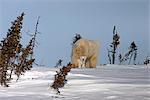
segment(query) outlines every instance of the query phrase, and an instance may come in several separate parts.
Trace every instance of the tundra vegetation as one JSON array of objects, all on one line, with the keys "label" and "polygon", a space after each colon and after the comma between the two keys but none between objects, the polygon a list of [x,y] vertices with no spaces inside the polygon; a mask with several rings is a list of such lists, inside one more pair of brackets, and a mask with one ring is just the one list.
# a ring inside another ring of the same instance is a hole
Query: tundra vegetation
[{"label": "tundra vegetation", "polygon": [[111,64],[115,64],[116,52],[117,49],[119,44],[120,44],[120,39],[119,41],[120,37],[117,32],[116,27],[117,26],[114,26],[113,33],[113,40],[111,44],[110,45],[109,44],[110,48],[106,50],[108,50],[108,56],[110,65]]},{"label": "tundra vegetation", "polygon": [[4,39],[0,42],[0,82],[1,86],[9,87],[8,83],[11,81],[12,77],[11,78],[12,74],[15,74],[17,76],[17,80],[19,79],[20,75],[22,75],[27,71],[31,69],[35,59],[33,56],[33,50],[35,45],[35,41],[37,32],[38,19],[36,26],[36,30],[33,36],[30,40],[26,47],[23,47],[23,45],[21,43],[22,32],[21,31],[22,28],[24,15],[25,15],[24,12],[19,16],[18,16],[16,20],[10,23],[12,24],[10,28],[7,33],[6,38],[2,38]]},{"label": "tundra vegetation", "polygon": [[60,71],[56,71],[56,74],[54,76],[54,81],[50,87],[55,90],[56,90],[57,94],[60,94],[60,92],[59,88],[65,87],[64,86],[67,82],[67,81],[66,77],[71,70],[72,66],[73,65],[69,62],[66,66],[63,66],[63,67],[58,70]]}]

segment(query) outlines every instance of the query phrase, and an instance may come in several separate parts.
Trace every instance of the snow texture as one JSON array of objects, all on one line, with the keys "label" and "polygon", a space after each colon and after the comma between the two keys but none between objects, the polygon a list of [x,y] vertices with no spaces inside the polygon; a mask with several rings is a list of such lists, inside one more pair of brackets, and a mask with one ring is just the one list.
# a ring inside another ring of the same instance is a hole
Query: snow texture
[{"label": "snow texture", "polygon": [[34,67],[31,71],[27,72],[23,77],[22,75],[20,79],[17,83],[15,80],[16,77],[14,77],[14,80],[10,83],[10,87],[6,88],[7,87],[1,87],[0,85],[0,100],[150,100],[150,65],[146,66],[138,65],[134,66],[118,65],[108,65],[104,66],[98,66],[98,68],[94,69],[72,69],[71,73],[69,73],[67,77],[68,81],[64,88],[60,88],[61,94],[57,96],[56,92],[49,87],[52,84],[55,72],[57,69],[45,67]]}]

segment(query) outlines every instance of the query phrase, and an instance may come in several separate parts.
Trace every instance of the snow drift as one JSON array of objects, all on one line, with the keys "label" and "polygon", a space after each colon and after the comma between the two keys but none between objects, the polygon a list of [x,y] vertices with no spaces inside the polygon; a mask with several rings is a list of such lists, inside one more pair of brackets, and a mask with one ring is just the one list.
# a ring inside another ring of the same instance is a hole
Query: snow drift
[{"label": "snow drift", "polygon": [[60,89],[61,93],[61,95],[56,95],[55,91],[48,87],[52,84],[55,72],[57,69],[45,67],[34,67],[31,71],[27,72],[23,77],[22,75],[20,79],[17,83],[14,79],[10,84],[10,87],[6,88],[4,87],[0,87],[0,100],[150,100],[150,69],[146,66],[136,66],[112,65],[109,65],[105,66],[99,66],[95,69],[72,69],[71,73],[67,76],[68,80],[68,82],[64,87]]}]

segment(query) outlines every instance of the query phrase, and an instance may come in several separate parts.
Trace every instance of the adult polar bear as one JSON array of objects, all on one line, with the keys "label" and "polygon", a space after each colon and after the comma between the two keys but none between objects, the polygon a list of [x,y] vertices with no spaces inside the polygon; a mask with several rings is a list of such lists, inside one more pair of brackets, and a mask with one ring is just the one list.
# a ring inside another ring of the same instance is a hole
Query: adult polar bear
[{"label": "adult polar bear", "polygon": [[99,49],[99,45],[98,42],[94,41],[95,40],[80,39],[76,42],[75,43],[72,48],[71,62],[74,66],[76,68],[81,67],[92,68],[96,68],[97,61]]}]

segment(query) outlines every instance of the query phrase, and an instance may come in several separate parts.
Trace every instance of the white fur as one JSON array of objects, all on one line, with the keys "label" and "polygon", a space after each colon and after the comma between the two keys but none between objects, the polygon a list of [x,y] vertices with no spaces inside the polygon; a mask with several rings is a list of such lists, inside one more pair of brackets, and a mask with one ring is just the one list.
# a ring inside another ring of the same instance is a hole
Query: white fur
[{"label": "white fur", "polygon": [[85,66],[85,62],[87,57],[85,56],[81,56],[79,60],[78,58],[78,67],[80,68],[84,68]]}]

